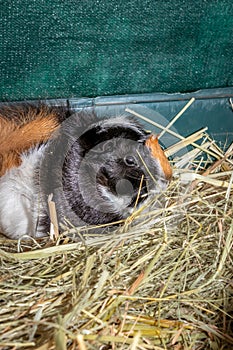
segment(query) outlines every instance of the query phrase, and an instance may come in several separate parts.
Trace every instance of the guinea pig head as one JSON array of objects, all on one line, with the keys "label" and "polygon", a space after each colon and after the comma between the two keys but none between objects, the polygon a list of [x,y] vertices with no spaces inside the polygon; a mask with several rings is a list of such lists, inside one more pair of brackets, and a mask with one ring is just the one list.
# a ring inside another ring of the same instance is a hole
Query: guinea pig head
[{"label": "guinea pig head", "polygon": [[73,211],[84,221],[89,224],[100,224],[116,221],[128,216],[134,207],[145,200],[150,193],[155,194],[159,193],[164,190],[172,175],[172,171],[169,163],[155,136],[149,135],[135,123],[118,125],[114,124],[105,126],[108,122],[102,121],[102,125],[100,124],[96,125],[81,136],[73,146],[71,152],[66,161],[66,167],[64,177],[64,190]]},{"label": "guinea pig head", "polygon": [[96,179],[97,187],[100,193],[119,210],[121,208],[134,207],[136,203],[140,203],[146,199],[150,193],[154,194],[159,193],[165,189],[172,176],[172,170],[170,164],[159,144],[157,136],[151,135],[148,138],[135,141],[127,139],[117,139],[111,140],[110,152],[105,152],[105,159],[96,175]]}]

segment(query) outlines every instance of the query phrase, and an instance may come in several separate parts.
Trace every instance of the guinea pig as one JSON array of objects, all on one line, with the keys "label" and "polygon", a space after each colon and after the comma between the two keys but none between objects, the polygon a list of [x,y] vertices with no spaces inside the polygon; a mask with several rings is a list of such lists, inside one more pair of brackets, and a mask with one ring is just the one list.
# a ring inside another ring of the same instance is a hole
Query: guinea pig
[{"label": "guinea pig", "polygon": [[140,205],[147,199],[149,194],[159,193],[165,189],[172,176],[172,171],[169,163],[159,144],[156,136],[147,132],[137,120],[129,116],[122,116],[98,118],[93,112],[83,111],[75,112],[67,108],[60,108],[41,104],[35,105],[31,104],[7,105],[0,109],[0,224],[0,232],[12,239],[17,239],[25,235],[36,237],[46,236],[49,232],[50,222],[47,202],[49,193],[53,195],[59,222],[67,219],[75,226],[107,224],[112,223],[125,219],[134,209],[136,205]]}]

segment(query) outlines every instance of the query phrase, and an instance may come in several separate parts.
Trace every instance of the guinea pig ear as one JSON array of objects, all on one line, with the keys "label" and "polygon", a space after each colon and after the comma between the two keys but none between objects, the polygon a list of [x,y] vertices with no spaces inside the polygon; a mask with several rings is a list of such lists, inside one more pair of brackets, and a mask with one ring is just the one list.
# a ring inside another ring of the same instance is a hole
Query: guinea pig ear
[{"label": "guinea pig ear", "polygon": [[167,180],[171,180],[172,176],[172,169],[168,160],[164,152],[159,144],[158,138],[159,137],[152,134],[146,141],[145,144],[148,148],[150,151],[153,158],[157,159],[160,165],[165,177]]},{"label": "guinea pig ear", "polygon": [[150,134],[150,135],[146,140],[146,146],[152,150],[154,154],[155,152],[156,154],[156,150],[157,152],[159,147],[160,148],[159,142],[158,139],[158,135]]}]

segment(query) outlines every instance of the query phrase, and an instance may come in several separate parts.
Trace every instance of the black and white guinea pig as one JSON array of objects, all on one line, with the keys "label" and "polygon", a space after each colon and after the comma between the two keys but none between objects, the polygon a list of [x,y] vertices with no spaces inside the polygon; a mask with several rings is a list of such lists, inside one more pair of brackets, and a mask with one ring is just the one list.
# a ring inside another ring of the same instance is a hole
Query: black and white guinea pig
[{"label": "black and white guinea pig", "polygon": [[26,234],[35,237],[41,237],[48,233],[50,225],[47,202],[49,194],[53,194],[59,222],[66,218],[75,226],[111,223],[124,219],[131,213],[136,204],[140,204],[147,198],[149,193],[159,193],[165,188],[172,175],[171,167],[155,136],[145,131],[141,125],[134,118],[127,116],[107,117],[100,119],[92,112],[83,111],[76,113],[64,108],[53,107],[42,104],[34,105],[24,104],[12,105],[1,107],[0,115],[0,232],[13,239],[17,239]]}]

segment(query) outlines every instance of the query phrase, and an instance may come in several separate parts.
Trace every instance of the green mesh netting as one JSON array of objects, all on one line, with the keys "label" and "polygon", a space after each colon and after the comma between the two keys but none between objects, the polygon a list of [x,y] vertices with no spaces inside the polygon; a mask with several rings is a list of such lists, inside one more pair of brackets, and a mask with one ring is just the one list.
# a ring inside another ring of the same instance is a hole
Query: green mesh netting
[{"label": "green mesh netting", "polygon": [[186,92],[204,88],[233,86],[233,0],[196,1],[178,0],[159,1],[91,0],[27,0],[3,0],[0,7],[0,82],[0,100],[15,100],[41,98],[57,98],[61,97],[111,95],[164,91],[171,92],[181,91]]}]

